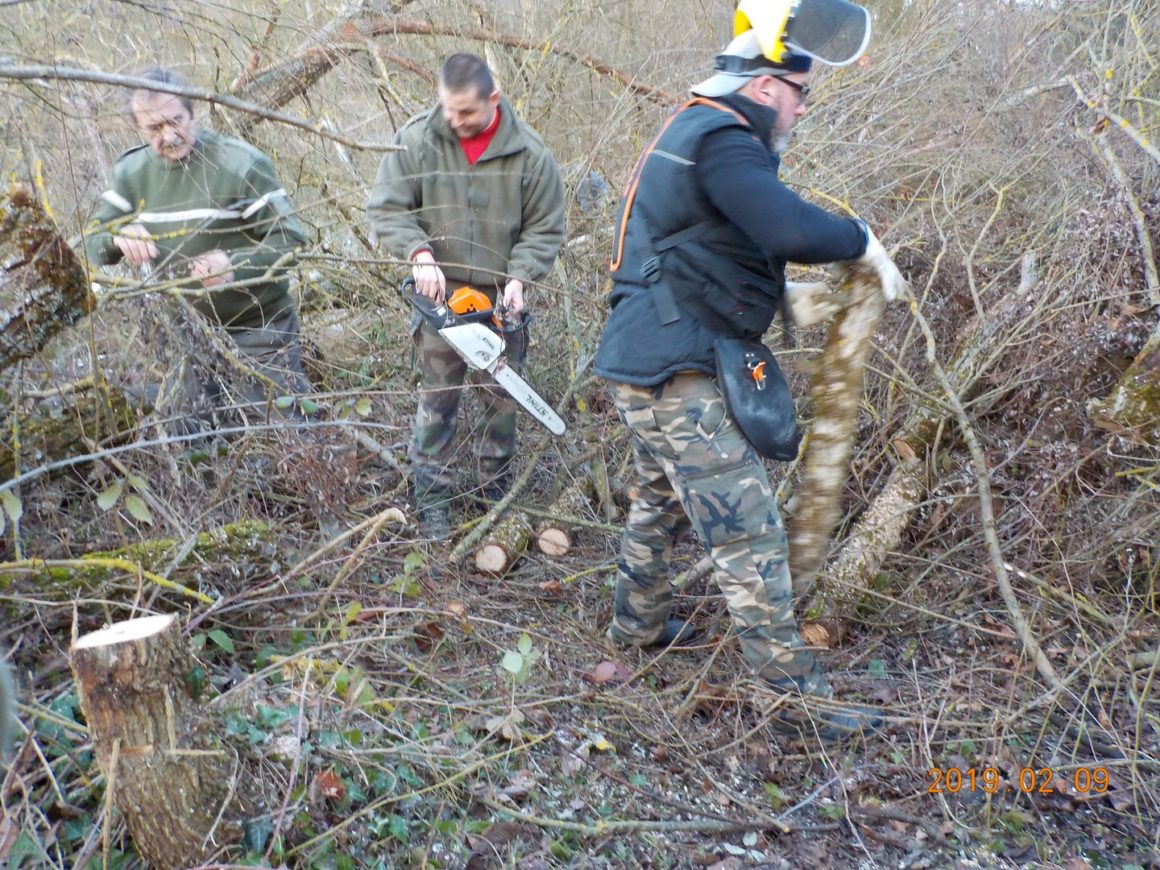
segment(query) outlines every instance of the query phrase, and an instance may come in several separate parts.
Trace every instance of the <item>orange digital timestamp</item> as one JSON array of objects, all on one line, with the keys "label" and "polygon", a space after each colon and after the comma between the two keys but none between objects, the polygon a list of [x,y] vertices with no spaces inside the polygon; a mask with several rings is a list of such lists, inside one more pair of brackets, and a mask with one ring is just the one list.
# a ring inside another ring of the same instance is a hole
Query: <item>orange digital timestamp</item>
[{"label": "orange digital timestamp", "polygon": [[1091,768],[1079,767],[1067,774],[1047,767],[1039,768],[1025,767],[1018,770],[1018,775],[1006,780],[997,768],[947,768],[931,767],[926,774],[932,780],[927,790],[930,794],[969,792],[1039,794],[1052,794],[1069,786],[1076,793],[1102,793],[1108,791],[1110,784],[1110,775],[1108,769],[1101,767]]}]

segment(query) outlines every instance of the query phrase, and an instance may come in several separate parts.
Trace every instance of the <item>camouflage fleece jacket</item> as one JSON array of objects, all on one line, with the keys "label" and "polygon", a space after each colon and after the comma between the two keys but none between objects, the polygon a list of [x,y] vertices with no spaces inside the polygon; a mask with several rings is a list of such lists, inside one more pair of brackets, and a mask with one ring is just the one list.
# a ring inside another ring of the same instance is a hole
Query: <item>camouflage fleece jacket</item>
[{"label": "camouflage fleece jacket", "polygon": [[188,274],[188,261],[197,256],[218,248],[228,253],[236,282],[254,281],[246,286],[211,291],[193,300],[196,307],[216,322],[232,328],[256,328],[268,323],[293,306],[289,293],[289,273],[295,264],[294,251],[306,243],[306,236],[267,156],[242,140],[203,130],[192,153],[185,160],[174,162],[163,159],[146,144],[126,151],[114,165],[112,187],[102,194],[84,245],[91,261],[102,266],[118,262],[122,255],[112,240],[118,227],[139,222],[149,231],[160,252],[154,266],[160,274],[180,278]]},{"label": "camouflage fleece jacket", "polygon": [[474,165],[469,165],[455,133],[447,125],[439,105],[410,119],[397,133],[393,141],[406,150],[388,152],[382,162],[366,209],[382,244],[393,254],[409,260],[417,251],[428,247],[450,281],[484,287],[502,287],[509,276],[528,283],[542,279],[551,269],[564,235],[564,192],[555,159],[537,134],[519,119],[506,99],[500,98],[500,125],[487,149]]}]

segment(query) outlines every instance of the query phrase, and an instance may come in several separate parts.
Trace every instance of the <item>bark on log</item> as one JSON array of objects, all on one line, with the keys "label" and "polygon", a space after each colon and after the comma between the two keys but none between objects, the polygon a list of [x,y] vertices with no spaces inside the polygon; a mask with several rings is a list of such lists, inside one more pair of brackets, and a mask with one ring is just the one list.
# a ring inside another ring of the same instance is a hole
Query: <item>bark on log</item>
[{"label": "bark on log", "polygon": [[1087,411],[1096,425],[1146,444],[1160,444],[1160,325],[1106,398],[1090,400]]},{"label": "bark on log", "polygon": [[814,406],[814,419],[809,431],[802,482],[790,534],[790,565],[795,595],[800,597],[810,591],[841,513],[840,492],[847,475],[862,388],[865,363],[871,349],[871,340],[884,306],[877,276],[870,268],[852,263],[842,278],[840,290],[846,294],[848,305],[838,313],[830,326],[823,351],[816,361],[810,391]]},{"label": "bark on log", "polygon": [[279,534],[267,524],[255,521],[241,521],[200,533],[192,541],[168,538],[141,541],[113,550],[89,553],[62,565],[40,561],[27,564],[0,564],[0,590],[19,589],[23,586],[36,589],[38,595],[50,596],[57,590],[71,598],[80,589],[90,592],[114,579],[126,577],[122,564],[136,565],[145,571],[158,572],[168,569],[174,560],[180,558],[168,577],[176,582],[196,580],[201,570],[210,572],[215,583],[221,584],[223,576],[233,573],[239,585],[259,570],[268,572]]},{"label": "bark on log", "polygon": [[111,384],[101,383],[81,391],[57,398],[39,400],[31,411],[20,411],[0,423],[0,480],[11,479],[17,472],[17,458],[21,472],[55,460],[89,452],[91,443],[106,446],[126,442],[137,428],[136,402]]},{"label": "bark on log", "polygon": [[82,636],[71,649],[71,665],[77,683],[80,706],[87,720],[97,760],[139,852],[148,861],[161,868],[182,868],[201,863],[221,846],[240,839],[242,821],[248,812],[234,786],[231,758],[205,726],[198,703],[189,695],[185,679],[195,665],[181,638],[176,620],[170,616],[154,616],[117,623],[109,628]]},{"label": "bark on log", "polygon": [[512,511],[499,522],[475,551],[475,562],[477,570],[482,574],[498,577],[506,573],[527,549],[532,537],[532,527],[527,515],[519,511]]},{"label": "bark on log", "polygon": [[39,352],[56,335],[92,310],[95,301],[83,266],[29,186],[15,183],[0,200],[0,371]]},{"label": "bark on log", "polygon": [[837,556],[827,567],[807,610],[802,630],[803,639],[811,646],[834,646],[842,639],[845,626],[839,616],[849,611],[877,575],[888,553],[898,547],[903,532],[909,523],[912,510],[924,492],[923,463],[903,441],[895,445],[903,460],[893,468],[884,488],[853,527]]},{"label": "bark on log", "polygon": [[591,511],[591,495],[593,487],[592,479],[588,477],[579,477],[564,489],[548,509],[553,518],[539,523],[537,527],[536,540],[538,549],[547,556],[557,557],[565,555],[572,546],[572,525],[568,518],[581,518]]}]

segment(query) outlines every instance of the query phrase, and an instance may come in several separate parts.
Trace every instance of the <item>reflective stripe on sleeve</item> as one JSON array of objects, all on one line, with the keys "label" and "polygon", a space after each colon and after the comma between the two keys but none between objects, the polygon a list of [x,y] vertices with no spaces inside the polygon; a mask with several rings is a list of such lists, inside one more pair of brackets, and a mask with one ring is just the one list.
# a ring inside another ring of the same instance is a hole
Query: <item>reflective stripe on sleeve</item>
[{"label": "reflective stripe on sleeve", "polygon": [[134,210],[130,202],[114,190],[106,190],[100,196],[100,198],[114,207],[125,213],[130,213]]},{"label": "reflective stripe on sleeve", "polygon": [[287,196],[286,192],[282,187],[277,190],[267,193],[248,206],[241,214],[242,219],[248,219],[261,209],[272,199],[279,196]]}]

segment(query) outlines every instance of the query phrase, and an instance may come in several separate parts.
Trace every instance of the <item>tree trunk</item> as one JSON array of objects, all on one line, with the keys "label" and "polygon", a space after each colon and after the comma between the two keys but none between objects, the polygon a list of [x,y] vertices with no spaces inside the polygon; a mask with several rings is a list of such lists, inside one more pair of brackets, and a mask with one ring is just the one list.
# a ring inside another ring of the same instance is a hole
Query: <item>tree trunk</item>
[{"label": "tree trunk", "polygon": [[486,575],[498,577],[506,573],[527,549],[532,537],[532,528],[528,517],[520,511],[512,511],[493,529],[476,550],[475,559],[477,570]]},{"label": "tree trunk", "polygon": [[572,518],[580,518],[591,510],[591,494],[593,487],[592,479],[588,477],[579,477],[565,488],[548,509],[548,513],[552,515],[552,519],[546,520],[538,524],[536,539],[538,549],[547,556],[557,557],[565,555],[571,547]]},{"label": "tree trunk", "polygon": [[172,616],[155,616],[125,621],[78,638],[71,650],[71,663],[97,759],[118,809],[122,812],[137,849],[146,860],[162,868],[183,868],[203,861],[225,844],[239,839],[245,811],[235,791],[231,756],[215,744],[213,733],[207,733],[196,701],[187,693],[185,678],[195,666]]},{"label": "tree trunk", "polygon": [[84,267],[58,231],[56,226],[28,185],[14,184],[0,200],[0,371],[39,352],[53,337],[91,311],[94,301]]}]

